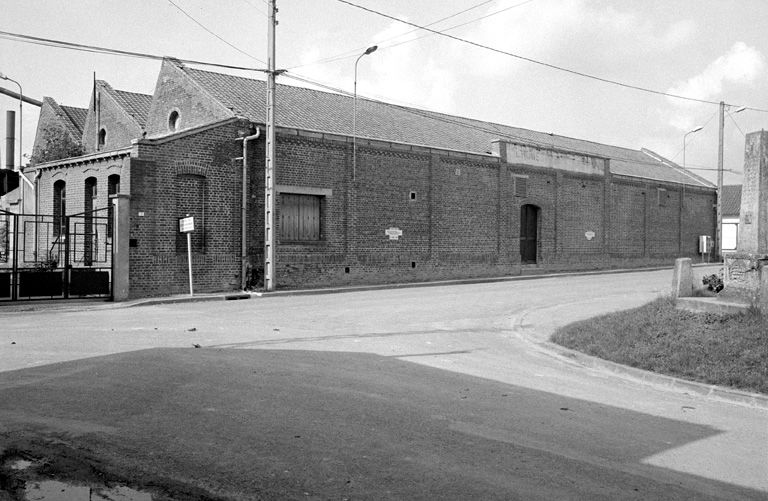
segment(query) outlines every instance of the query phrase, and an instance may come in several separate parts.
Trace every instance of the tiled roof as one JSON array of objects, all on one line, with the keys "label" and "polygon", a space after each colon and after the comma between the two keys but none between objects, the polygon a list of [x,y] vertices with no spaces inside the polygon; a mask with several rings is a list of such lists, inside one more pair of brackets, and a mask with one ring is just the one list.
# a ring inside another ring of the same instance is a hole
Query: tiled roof
[{"label": "tiled roof", "polygon": [[741,201],[742,185],[724,185],[723,187],[721,208],[723,216],[725,217],[733,215],[739,215],[741,206]]},{"label": "tiled roof", "polygon": [[76,137],[81,137],[84,129],[86,120],[88,113],[88,109],[84,108],[80,108],[60,105],[62,111],[66,116],[71,124],[77,131]]},{"label": "tiled roof", "polygon": [[[502,140],[611,158],[611,173],[692,185],[712,187],[711,183],[684,170],[672,162],[646,152],[541,132],[358,98],[356,133],[357,137],[482,154],[490,153],[493,141]],[[277,85],[276,121],[279,126],[345,135],[353,135],[353,99],[348,96],[295,86]],[[262,124],[266,115],[266,84],[262,81],[179,66],[213,97],[236,114]]]},{"label": "tiled roof", "polygon": [[131,115],[142,128],[145,127],[152,100],[152,96],[143,94],[111,89],[111,94],[122,108]]}]

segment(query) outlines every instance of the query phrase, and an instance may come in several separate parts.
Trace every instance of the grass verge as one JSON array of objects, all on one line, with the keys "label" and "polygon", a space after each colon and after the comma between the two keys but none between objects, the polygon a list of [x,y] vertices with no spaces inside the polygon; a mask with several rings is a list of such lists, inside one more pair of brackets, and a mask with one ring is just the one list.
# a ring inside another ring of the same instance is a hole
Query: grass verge
[{"label": "grass verge", "polygon": [[594,356],[629,366],[709,384],[728,386],[744,390],[768,394],[768,319],[755,311],[734,315],[720,315],[676,310],[673,298],[660,298],[642,307],[586,320],[563,327],[553,334],[552,341],[566,347]]}]

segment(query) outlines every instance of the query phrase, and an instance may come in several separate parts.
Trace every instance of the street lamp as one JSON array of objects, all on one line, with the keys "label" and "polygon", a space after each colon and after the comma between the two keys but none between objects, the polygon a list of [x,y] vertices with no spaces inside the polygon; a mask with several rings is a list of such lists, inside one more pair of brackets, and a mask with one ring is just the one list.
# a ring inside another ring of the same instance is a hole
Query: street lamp
[{"label": "street lamp", "polygon": [[[718,258],[722,260],[722,208],[723,186],[724,156],[724,117],[726,110],[726,103],[721,101],[719,105],[719,124],[718,147],[717,184],[716,215],[716,237],[715,241]],[[747,106],[740,106],[733,114],[739,113],[747,109]]]},{"label": "street lamp", "polygon": [[356,177],[356,127],[357,103],[357,72],[358,64],[361,58],[374,52],[378,49],[377,45],[370,46],[361,54],[356,59],[354,67],[354,83],[353,106],[353,181]]},{"label": "street lamp", "polygon": [[689,134],[695,133],[703,129],[703,126],[698,126],[684,134],[683,149],[683,168],[686,168],[686,139]]}]

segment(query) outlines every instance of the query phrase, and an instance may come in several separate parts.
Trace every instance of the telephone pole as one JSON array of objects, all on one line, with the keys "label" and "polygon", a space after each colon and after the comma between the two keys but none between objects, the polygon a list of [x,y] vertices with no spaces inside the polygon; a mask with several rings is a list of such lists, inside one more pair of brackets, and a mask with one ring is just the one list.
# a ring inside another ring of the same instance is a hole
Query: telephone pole
[{"label": "telephone pole", "polygon": [[276,12],[276,0],[269,0],[268,9],[268,35],[267,74],[267,105],[266,128],[265,196],[265,232],[264,255],[264,291],[269,292],[275,289],[275,219],[275,156],[276,152],[275,143],[275,79],[276,75],[275,64],[275,44]]},{"label": "telephone pole", "polygon": [[719,104],[719,134],[717,176],[717,190],[716,213],[716,223],[715,254],[719,259],[722,259],[722,208],[723,186],[724,150],[724,118],[725,104],[722,100]]}]

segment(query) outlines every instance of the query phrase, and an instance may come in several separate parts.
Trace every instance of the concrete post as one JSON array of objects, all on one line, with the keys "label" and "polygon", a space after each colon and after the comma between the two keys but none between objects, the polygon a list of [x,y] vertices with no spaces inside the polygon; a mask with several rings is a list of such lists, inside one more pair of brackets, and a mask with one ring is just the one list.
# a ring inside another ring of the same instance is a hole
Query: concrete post
[{"label": "concrete post", "polygon": [[109,196],[113,209],[113,234],[112,267],[113,297],[113,301],[123,301],[129,299],[129,250],[130,228],[130,196],[126,194],[115,194]]},{"label": "concrete post", "polygon": [[679,258],[675,260],[675,264],[673,276],[672,291],[674,297],[689,297],[693,296],[693,281],[692,262],[690,258]]}]

